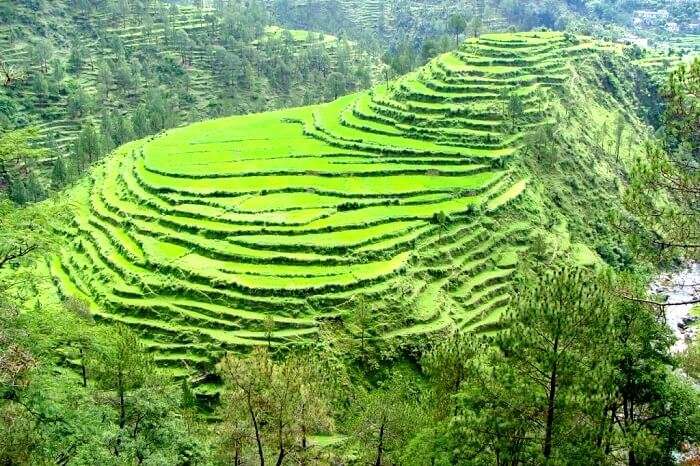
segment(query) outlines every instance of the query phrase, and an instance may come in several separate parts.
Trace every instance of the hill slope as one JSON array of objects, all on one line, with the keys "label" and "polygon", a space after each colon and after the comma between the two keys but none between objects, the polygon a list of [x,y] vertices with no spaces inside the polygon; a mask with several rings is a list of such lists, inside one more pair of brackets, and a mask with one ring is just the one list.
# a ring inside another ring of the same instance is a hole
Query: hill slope
[{"label": "hill slope", "polygon": [[[347,321],[358,306],[370,307],[375,318],[370,333],[376,338],[415,337],[455,326],[471,332],[492,332],[509,300],[508,283],[519,257],[532,241],[551,240],[584,263],[597,259],[581,241],[614,195],[623,164],[613,154],[612,120],[622,112],[628,123],[623,152],[633,153],[644,131],[633,110],[639,105],[615,68],[622,55],[607,45],[558,33],[493,34],[466,41],[457,52],[441,55],[420,70],[388,84],[323,105],[206,121],[126,144],[105,160],[71,195],[78,206],[74,223],[64,232],[70,241],[50,266],[62,293],[90,301],[97,317],[136,328],[159,362],[183,374],[208,371],[224,351],[243,351],[255,344],[285,345],[312,341],[321,321],[340,317]],[[554,150],[540,165],[534,161],[532,137],[548,130]],[[551,225],[545,232],[533,225]]]},{"label": "hill slope", "polygon": [[[363,52],[355,45],[332,36],[298,31],[287,31],[270,25],[269,16],[257,5],[228,7],[217,10],[157,1],[139,5],[122,1],[124,12],[111,3],[83,2],[80,7],[67,0],[51,2],[18,2],[12,5],[0,5],[0,63],[23,70],[24,78],[0,87],[0,129],[34,125],[39,127],[46,145],[54,150],[53,156],[68,156],[81,129],[89,122],[95,123],[112,146],[175,125],[223,115],[238,114],[330,100],[339,91],[330,89],[324,77],[337,70],[345,79],[337,85],[343,93],[369,86],[378,59]],[[139,124],[138,113],[147,115],[147,125]]]}]

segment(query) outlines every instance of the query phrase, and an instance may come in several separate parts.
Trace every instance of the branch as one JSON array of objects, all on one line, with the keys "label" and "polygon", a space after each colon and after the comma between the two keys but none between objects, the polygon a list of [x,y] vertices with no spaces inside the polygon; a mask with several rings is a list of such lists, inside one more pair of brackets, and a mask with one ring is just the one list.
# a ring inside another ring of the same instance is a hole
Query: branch
[{"label": "branch", "polygon": [[11,261],[21,258],[27,255],[37,249],[39,247],[36,245],[28,245],[30,246],[19,247],[16,252],[7,252],[0,260],[0,269],[5,265]]},{"label": "branch", "polygon": [[663,303],[651,300],[639,298],[632,297],[621,293],[620,296],[625,299],[636,302],[644,303],[661,307],[673,306],[686,305],[696,304],[700,303],[700,298],[692,299],[688,301],[675,302],[671,303]]}]

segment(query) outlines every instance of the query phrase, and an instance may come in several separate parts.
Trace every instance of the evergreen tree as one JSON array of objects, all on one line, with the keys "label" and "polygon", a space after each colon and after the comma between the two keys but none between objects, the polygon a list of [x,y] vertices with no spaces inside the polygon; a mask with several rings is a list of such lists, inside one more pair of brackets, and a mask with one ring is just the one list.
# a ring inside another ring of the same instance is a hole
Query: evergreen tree
[{"label": "evergreen tree", "polygon": [[40,67],[41,70],[45,75],[48,71],[48,64],[52,57],[54,52],[51,43],[46,39],[41,39],[32,47],[31,54],[36,64]]},{"label": "evergreen tree", "polygon": [[353,436],[360,444],[360,449],[364,463],[379,466],[386,464],[395,464],[408,440],[415,431],[419,429],[422,423],[419,400],[412,392],[409,381],[398,371],[391,374],[383,386],[358,396],[354,399],[354,411],[351,415],[350,425]]},{"label": "evergreen tree", "polygon": [[78,158],[81,162],[82,167],[99,159],[102,154],[102,148],[100,142],[100,136],[97,132],[92,124],[90,123],[84,125],[80,133],[77,141],[76,150]]},{"label": "evergreen tree", "polygon": [[610,330],[609,305],[605,293],[591,273],[580,270],[559,269],[552,272],[544,272],[523,283],[515,294],[518,298],[512,310],[504,319],[508,329],[501,332],[495,342],[457,339],[455,349],[439,347],[427,366],[434,375],[443,364],[448,372],[437,377],[444,393],[453,388],[459,389],[454,417],[453,442],[462,446],[457,450],[458,462],[480,464],[559,463],[581,457],[580,464],[595,464],[603,456],[602,449],[583,440],[592,437],[597,428],[607,395],[613,391],[610,358],[605,355],[605,339]]},{"label": "evergreen tree", "polygon": [[459,43],[459,38],[460,34],[464,33],[467,27],[466,21],[463,16],[458,14],[454,14],[449,17],[447,28],[449,33],[455,36],[455,41],[457,46]]},{"label": "evergreen tree", "polygon": [[136,109],[132,114],[131,119],[131,124],[136,138],[142,138],[150,133],[147,111],[144,105],[139,105]]},{"label": "evergreen tree", "polygon": [[87,53],[85,49],[78,41],[72,44],[70,49],[68,61],[69,67],[70,70],[75,73],[79,73],[83,68]]},{"label": "evergreen tree", "polygon": [[54,161],[51,173],[52,188],[59,189],[63,187],[68,181],[68,174],[65,162],[62,156],[57,156]]},{"label": "evergreen tree", "polygon": [[144,351],[138,338],[130,329],[123,325],[116,325],[110,331],[105,345],[100,346],[91,356],[89,366],[99,387],[114,395],[114,401],[118,410],[118,423],[119,431],[115,446],[115,453],[118,457],[122,441],[130,414],[129,410],[139,401],[132,397],[133,393],[146,385],[149,380],[156,376],[152,360]]},{"label": "evergreen tree", "polygon": [[30,197],[27,191],[24,181],[20,180],[12,180],[9,185],[8,194],[9,199],[18,204],[21,205],[25,204],[30,201]]},{"label": "evergreen tree", "polygon": [[39,202],[45,198],[45,191],[42,185],[37,176],[36,171],[32,169],[26,178],[25,186],[28,200],[32,202]]}]

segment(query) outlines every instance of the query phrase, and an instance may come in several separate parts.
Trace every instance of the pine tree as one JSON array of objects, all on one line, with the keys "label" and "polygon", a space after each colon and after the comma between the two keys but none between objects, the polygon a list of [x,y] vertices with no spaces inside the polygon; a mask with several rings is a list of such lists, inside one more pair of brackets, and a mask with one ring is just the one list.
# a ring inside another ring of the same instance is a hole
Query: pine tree
[{"label": "pine tree", "polygon": [[131,393],[147,384],[150,378],[155,376],[155,367],[151,357],[145,351],[137,335],[125,325],[117,325],[111,328],[106,338],[107,344],[99,346],[96,351],[92,352],[89,367],[99,387],[105,390],[113,395],[113,404],[117,406],[119,432],[115,449],[118,456],[122,437],[126,435],[124,431],[129,417],[129,408],[138,401],[131,398]]},{"label": "pine tree", "polygon": [[26,188],[28,200],[32,202],[39,202],[45,198],[45,192],[43,187],[37,175],[35,170],[31,170],[28,175],[26,181]]},{"label": "pine tree", "polygon": [[78,139],[78,143],[77,145],[81,160],[84,160],[88,163],[98,160],[102,154],[102,149],[100,143],[100,136],[97,132],[92,124],[90,123],[84,125]]},{"label": "pine tree", "polygon": [[9,187],[8,197],[14,202],[21,205],[26,204],[29,200],[29,196],[25,185],[23,181],[19,180],[11,180]]},{"label": "pine tree", "polygon": [[561,438],[572,427],[564,428],[562,420],[566,419],[566,411],[578,400],[593,400],[600,381],[596,376],[603,368],[604,360],[600,356],[597,344],[609,329],[609,305],[604,292],[595,282],[595,277],[582,270],[559,269],[553,272],[544,274],[518,294],[519,299],[508,321],[512,322],[510,330],[502,335],[500,344],[508,359],[518,372],[527,377],[532,390],[540,396],[535,402],[541,406],[543,431],[542,455],[547,461],[554,456],[556,444],[564,442]]}]

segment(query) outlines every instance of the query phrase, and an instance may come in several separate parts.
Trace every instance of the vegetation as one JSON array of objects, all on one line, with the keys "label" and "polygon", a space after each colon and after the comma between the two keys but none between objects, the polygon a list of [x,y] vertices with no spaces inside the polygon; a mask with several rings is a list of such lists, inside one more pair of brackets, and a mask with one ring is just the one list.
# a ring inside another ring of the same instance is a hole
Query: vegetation
[{"label": "vegetation", "polygon": [[[159,362],[181,375],[210,371],[226,350],[240,351],[265,342],[272,348],[310,340],[318,331],[318,318],[329,312],[348,314],[349,297],[359,294],[391,313],[371,324],[370,337],[401,338],[435,332],[454,324],[475,333],[493,331],[509,299],[506,283],[517,261],[498,263],[501,255],[520,252],[528,241],[525,222],[493,222],[528,186],[522,172],[508,167],[520,139],[546,117],[547,97],[537,90],[563,85],[566,62],[558,60],[550,49],[570,46],[559,33],[513,35],[487,36],[465,43],[463,51],[438,57],[420,72],[366,93],[347,96],[327,105],[204,122],[122,146],[75,189],[73,198],[79,205],[73,224],[64,228],[69,240],[51,267],[64,296],[76,296],[89,303],[96,318],[128,324],[138,331]],[[513,42],[520,50],[522,66],[489,65],[472,54],[495,54]],[[406,285],[417,291],[402,306],[415,306],[415,311],[400,316],[394,302]],[[592,55],[598,53],[594,43],[572,46]],[[529,84],[518,91],[502,91],[522,78]],[[530,68],[527,57],[544,53],[542,61]],[[245,151],[244,160],[230,160],[229,151]],[[435,295],[450,296],[444,306],[436,306]],[[196,143],[197,159],[187,157]],[[509,76],[503,85],[493,78]],[[359,329],[361,342],[367,332]]]},{"label": "vegetation", "polygon": [[[332,36],[304,31],[286,30],[271,25],[271,19],[260,3],[254,2],[246,6],[220,1],[216,8],[158,2],[113,2],[93,1],[75,2],[66,0],[55,2],[14,2],[12,8],[3,8],[4,23],[13,26],[0,28],[0,61],[5,83],[0,88],[0,130],[10,130],[34,126],[30,141],[46,150],[29,172],[31,184],[43,187],[41,193],[24,193],[28,180],[21,178],[13,179],[15,200],[22,202],[46,198],[48,184],[59,189],[84,174],[87,166],[121,144],[185,123],[214,117],[324,101],[353,90],[370,86],[378,61],[351,42]],[[331,72],[335,78],[332,82],[322,79]],[[55,33],[47,36],[44,31],[47,27]]]},{"label": "vegetation", "polygon": [[[647,465],[696,464],[700,439],[697,340],[677,355],[663,307],[697,301],[667,303],[646,289],[657,270],[697,259],[697,60],[672,71],[661,88],[663,62],[636,48],[561,31],[487,33],[497,21],[569,24],[572,10],[589,20],[624,22],[632,1],[609,13],[610,2],[475,2],[443,11],[442,38],[387,44],[386,65],[369,72],[361,47],[372,48],[370,36],[350,43],[337,24],[372,21],[390,39],[393,7],[404,6],[406,21],[417,12],[404,3],[341,0],[333,9],[309,3],[197,2],[190,6],[128,1],[28,2],[0,9],[17,27],[1,28],[30,78],[1,62],[5,84],[0,106],[0,238],[0,464],[372,465],[534,464]],[[64,102],[77,127],[65,130],[72,142],[53,140],[37,110]],[[295,28],[350,8],[353,13],[323,25],[332,36]],[[71,20],[52,33],[56,12]],[[382,79],[370,89],[347,94],[368,84],[372,74]],[[44,23],[29,15],[30,10],[51,13]],[[64,93],[51,83],[77,83]],[[279,106],[291,108],[224,117]],[[222,110],[222,98],[239,107]],[[212,115],[221,118],[180,125]],[[105,111],[94,110],[96,95]]]}]

